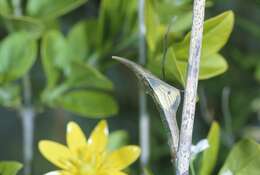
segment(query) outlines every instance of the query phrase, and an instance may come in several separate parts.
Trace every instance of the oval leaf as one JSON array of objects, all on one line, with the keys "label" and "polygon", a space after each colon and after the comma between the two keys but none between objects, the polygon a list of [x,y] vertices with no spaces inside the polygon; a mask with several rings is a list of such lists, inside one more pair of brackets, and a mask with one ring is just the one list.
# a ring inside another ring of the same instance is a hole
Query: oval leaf
[{"label": "oval leaf", "polygon": [[0,83],[3,83],[15,80],[22,77],[25,73],[27,73],[33,64],[36,58],[37,50],[37,44],[35,39],[31,38],[29,34],[25,32],[18,32],[10,35],[6,38],[4,40],[1,44],[0,47]]},{"label": "oval leaf", "polygon": [[82,116],[89,117],[98,118],[109,117],[112,115],[116,114],[118,111],[118,109],[116,101],[109,95],[105,93],[92,91],[73,91],[75,92],[70,92],[63,95],[58,98],[56,102],[58,106],[62,107],[67,110],[73,112]]},{"label": "oval leaf", "polygon": [[63,15],[87,2],[87,0],[29,0],[27,3],[26,11],[30,16],[34,16],[46,19],[59,17],[59,16]]},{"label": "oval leaf", "polygon": [[228,173],[234,175],[259,175],[260,169],[260,145],[257,143],[253,141],[248,139],[244,139],[235,145],[229,154],[224,164],[219,173],[219,175],[224,175]]},{"label": "oval leaf", "polygon": [[219,149],[220,139],[220,128],[218,123],[217,122],[213,122],[213,123],[211,126],[207,139],[209,143],[209,148],[203,152],[201,165],[199,175],[210,175],[214,169],[217,159]]},{"label": "oval leaf", "polygon": [[0,174],[3,175],[16,175],[21,168],[22,168],[22,164],[18,163],[19,162],[9,161],[1,161],[0,164]]},{"label": "oval leaf", "polygon": [[[234,23],[234,15],[232,11],[227,11],[217,16],[205,21],[204,26],[203,38],[202,45],[202,50],[201,57],[206,57],[212,54],[216,53],[226,44],[231,33],[233,29]],[[190,42],[190,33],[188,33],[183,41],[175,46],[176,54],[177,59],[186,60],[188,59],[189,50]]]}]

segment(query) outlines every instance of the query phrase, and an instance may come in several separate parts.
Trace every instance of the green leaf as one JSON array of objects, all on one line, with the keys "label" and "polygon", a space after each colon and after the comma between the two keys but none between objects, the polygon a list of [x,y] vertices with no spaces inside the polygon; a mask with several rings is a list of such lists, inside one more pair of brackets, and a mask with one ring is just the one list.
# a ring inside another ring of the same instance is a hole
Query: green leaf
[{"label": "green leaf", "polygon": [[210,129],[207,139],[210,147],[203,152],[201,165],[199,175],[208,175],[212,174],[216,164],[218,154],[220,142],[220,128],[218,123],[217,122],[213,122]]},{"label": "green leaf", "polygon": [[9,5],[8,0],[0,0],[0,7],[1,11],[0,9],[0,15],[9,15],[11,12],[12,11],[10,6]]},{"label": "green leaf", "polygon": [[[202,57],[207,57],[218,52],[227,42],[230,35],[233,29],[234,23],[234,15],[232,11],[227,11],[217,16],[205,21],[204,25],[204,29],[202,45]],[[189,49],[190,37],[190,33],[188,33],[183,41],[175,46],[176,54],[177,59],[186,60],[188,59]]]},{"label": "green leaf", "polygon": [[206,58],[202,58],[200,66],[199,79],[201,80],[208,79],[214,77],[223,73],[228,69],[228,65],[225,59],[222,55],[218,54],[214,54],[212,55],[211,55]]},{"label": "green leaf", "polygon": [[123,39],[125,40],[130,37],[131,39],[131,36],[136,26],[136,9],[137,5],[136,2],[138,1],[116,0],[102,0],[101,3],[99,11],[98,24],[98,40],[97,44],[99,48],[100,49],[105,52],[109,51],[110,47],[114,45],[112,44],[117,44],[121,41],[122,37],[127,37]]},{"label": "green leaf", "polygon": [[57,99],[57,105],[67,110],[83,116],[97,118],[109,117],[112,115],[116,114],[118,111],[117,103],[116,102],[111,96],[106,93],[93,91],[86,91],[80,90],[82,91],[73,91],[65,94],[61,96]]},{"label": "green leaf", "polygon": [[17,107],[21,104],[20,91],[20,87],[17,85],[13,84],[9,84],[7,85],[1,86],[0,89],[0,104],[7,107]]},{"label": "green leaf", "polygon": [[154,175],[150,169],[146,168],[144,168],[143,171],[144,171],[144,175]]},{"label": "green leaf", "polygon": [[37,44],[35,39],[31,38],[31,37],[28,33],[24,32],[19,32],[11,34],[4,39],[0,46],[0,83],[10,82],[8,81],[16,80],[21,77],[26,73],[27,73],[32,66],[36,58],[37,52]]},{"label": "green leaf", "polygon": [[150,47],[151,52],[155,51],[158,40],[163,32],[164,31],[163,29],[165,28],[161,28],[159,18],[156,13],[155,11],[151,0],[147,0],[145,4],[145,23],[147,31],[146,32],[146,38],[149,49]]},{"label": "green leaf", "polygon": [[69,47],[71,50],[71,56],[72,56],[78,59],[82,60],[86,59],[86,58],[88,51],[89,45],[88,47],[87,39],[88,41],[87,34],[87,27],[92,27],[90,26],[86,26],[86,23],[84,22],[80,22],[73,26],[73,27],[70,31],[68,35],[68,43]]},{"label": "green leaf", "polygon": [[30,33],[31,36],[35,38],[39,38],[42,33],[44,30],[44,25],[40,21],[35,19],[28,16],[23,16],[5,15],[7,16],[3,16],[3,20],[4,19],[6,23],[6,27],[7,27],[9,31],[24,31]]},{"label": "green leaf", "polygon": [[259,144],[251,140],[247,139],[243,139],[233,147],[226,160],[223,167],[221,169],[219,173],[219,175],[224,175],[227,171],[231,174],[238,175],[259,175],[260,169],[260,148]]},{"label": "green leaf", "polygon": [[69,76],[68,74],[67,80],[64,82],[71,88],[95,88],[105,90],[111,90],[113,89],[113,85],[111,81],[102,74],[96,69],[89,65],[85,64],[81,64],[75,63],[76,64],[71,64],[71,72]]},{"label": "green leaf", "polygon": [[129,138],[128,133],[126,131],[122,130],[117,130],[119,131],[115,131],[109,134],[108,150],[111,151],[113,151],[120,148],[121,147],[127,145]]},{"label": "green leaf", "polygon": [[68,58],[66,41],[62,34],[60,32],[56,31],[51,31],[44,35],[41,47],[41,54],[43,66],[45,73],[47,77],[47,88],[53,88],[57,83],[61,75],[59,68],[61,69],[65,63],[66,66],[67,64]]},{"label": "green leaf", "polygon": [[22,164],[18,163],[19,162],[9,161],[1,161],[0,164],[0,174],[3,175],[16,175],[21,168],[22,168]]},{"label": "green leaf", "polygon": [[[216,55],[212,55],[207,58],[202,58],[200,66],[199,79],[199,80],[203,80],[208,79],[214,77],[223,73],[227,70],[228,66],[228,65],[224,58],[219,54],[214,54]],[[182,81],[179,80],[178,82],[184,83],[186,81],[184,81],[186,76],[187,66],[188,63],[185,61],[180,61],[176,60],[175,63],[171,63],[167,64],[168,68],[171,65],[173,70],[172,71],[175,75],[175,77],[179,74],[182,78]],[[175,73],[177,69],[179,72],[178,74],[176,73]],[[173,73],[171,76],[174,77]],[[182,84],[183,86],[186,84]],[[175,67],[177,66],[178,68]]]},{"label": "green leaf", "polygon": [[[182,61],[177,59],[174,52],[173,47],[169,48],[166,55],[165,66],[165,70],[166,80],[176,83],[177,83],[183,87],[184,87],[186,78],[187,65],[187,61]],[[199,79],[200,80],[208,79],[216,76],[226,71],[228,67],[228,65],[225,59],[219,54],[215,54],[206,58],[202,58],[200,66]],[[149,59],[148,65],[149,69],[150,70],[155,74],[161,77],[162,75],[162,55],[158,55],[155,59]]]},{"label": "green leaf", "polygon": [[182,14],[178,15],[177,19],[175,19],[177,20],[173,22],[172,27],[173,25],[172,29],[172,32],[176,33],[178,32],[182,32],[186,30],[190,27],[191,27],[192,21],[192,11],[187,11],[189,12],[186,12]]},{"label": "green leaf", "polygon": [[[165,78],[169,81],[177,83],[183,86],[184,86],[185,82],[185,70],[181,70],[183,69],[186,69],[186,67],[181,67],[182,65],[180,61],[176,59],[173,49],[174,48],[169,48],[165,59]],[[162,54],[160,54],[154,59],[149,59],[148,66],[149,70],[150,70],[155,74],[158,76],[162,77],[162,58],[163,58]]]},{"label": "green leaf", "polygon": [[56,18],[65,14],[69,12],[87,2],[87,0],[29,0],[27,3],[26,11],[30,16],[39,17],[43,19],[45,19]]}]

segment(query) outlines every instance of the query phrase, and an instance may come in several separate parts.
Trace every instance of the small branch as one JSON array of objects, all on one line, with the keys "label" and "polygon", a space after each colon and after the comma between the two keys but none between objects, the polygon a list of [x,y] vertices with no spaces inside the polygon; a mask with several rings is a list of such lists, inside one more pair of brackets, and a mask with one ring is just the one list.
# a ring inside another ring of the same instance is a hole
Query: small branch
[{"label": "small branch", "polygon": [[12,3],[14,11],[14,15],[17,16],[21,16],[22,15],[21,0],[12,0]]},{"label": "small branch", "polygon": [[[20,115],[22,120],[23,140],[23,148],[24,168],[24,174],[27,175],[31,174],[31,166],[33,155],[33,148],[34,128],[34,123],[35,113],[34,109],[32,105],[31,83],[29,74],[27,74],[22,78],[23,94],[23,105],[21,109],[20,110]],[[14,15],[17,16],[21,16],[22,14],[22,0],[12,0],[12,4],[14,11]]]},{"label": "small branch", "polygon": [[180,138],[177,156],[177,175],[189,175],[190,152],[192,141],[193,126],[194,122],[195,111],[197,92],[198,81],[199,71],[199,67],[201,51],[202,44],[203,30],[204,15],[205,5],[205,0],[194,0],[193,9],[193,20],[191,36],[188,67],[186,85],[184,97],[184,101],[182,115],[182,120],[181,127]]},{"label": "small branch", "polygon": [[231,113],[229,107],[229,99],[231,90],[230,87],[224,87],[222,93],[222,111],[224,119],[225,125],[225,129],[228,137],[227,140],[229,146],[233,145],[234,139],[232,132],[232,120]]},{"label": "small branch", "polygon": [[[141,148],[142,149],[141,162],[141,166],[144,167],[148,165],[150,154],[150,119],[147,110],[147,99],[144,90],[141,88],[139,88],[139,130],[140,136],[139,136]],[[139,64],[144,65],[145,65],[146,61],[146,48],[145,35],[146,31],[145,22],[145,17],[144,13],[145,9],[145,0],[139,0],[138,6],[138,10],[139,30],[139,61],[138,59]]]},{"label": "small branch", "polygon": [[34,124],[35,112],[33,108],[31,107],[23,107],[20,112],[20,113],[22,120],[23,139],[23,150],[24,168],[24,174],[26,175],[30,175],[31,173],[31,167],[33,155],[33,147],[34,129]]},{"label": "small branch", "polygon": [[212,114],[211,115],[209,108],[208,110],[208,105],[207,98],[205,92],[205,90],[203,86],[200,86],[198,91],[200,92],[198,92],[199,96],[200,112],[206,122],[209,124],[213,121],[214,118]]},{"label": "small branch", "polygon": [[20,112],[21,117],[22,119],[23,139],[23,143],[24,163],[24,174],[26,175],[31,174],[31,165],[33,157],[33,148],[34,128],[34,123],[35,113],[34,108],[32,105],[32,100],[31,102],[32,97],[31,90],[31,83],[29,74],[27,74],[22,78],[23,94],[23,100],[24,100],[22,108]]}]

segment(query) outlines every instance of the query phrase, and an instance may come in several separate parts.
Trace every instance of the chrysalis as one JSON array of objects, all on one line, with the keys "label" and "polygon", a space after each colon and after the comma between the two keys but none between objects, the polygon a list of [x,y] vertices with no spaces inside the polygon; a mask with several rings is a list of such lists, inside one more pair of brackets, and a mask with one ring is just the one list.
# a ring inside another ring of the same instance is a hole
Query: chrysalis
[{"label": "chrysalis", "polygon": [[166,125],[167,130],[169,134],[170,140],[169,138],[169,142],[172,152],[174,158],[177,150],[179,137],[179,131],[176,118],[176,113],[181,99],[180,92],[178,89],[170,85],[156,77],[151,73],[147,70],[135,63],[124,58],[114,56],[113,59],[114,59],[120,62],[130,68],[137,76],[140,82],[144,87],[150,96],[151,95],[160,111],[161,117],[163,121],[164,125]]}]

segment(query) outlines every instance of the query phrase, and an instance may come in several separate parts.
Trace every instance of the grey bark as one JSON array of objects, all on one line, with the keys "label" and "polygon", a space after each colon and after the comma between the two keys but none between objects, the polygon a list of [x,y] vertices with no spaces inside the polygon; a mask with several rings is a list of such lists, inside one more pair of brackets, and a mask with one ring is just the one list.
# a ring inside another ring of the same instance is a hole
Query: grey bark
[{"label": "grey bark", "polygon": [[180,137],[177,155],[177,168],[176,175],[189,175],[189,167],[192,139],[193,128],[195,112],[196,101],[199,71],[200,58],[201,54],[202,41],[203,31],[204,13],[205,9],[205,0],[194,0],[193,9],[193,18],[191,36],[188,65],[187,69],[187,77],[184,98],[181,127]]},{"label": "grey bark", "polygon": [[[148,165],[150,154],[150,120],[149,115],[147,109],[147,98],[143,89],[139,87],[139,130],[140,136],[139,136],[142,153],[140,160],[141,160],[141,166],[144,167]],[[138,7],[138,12],[139,32],[139,58],[138,60],[139,64],[144,66],[146,62],[146,46],[145,35],[146,31],[145,22],[145,14],[144,16],[145,8],[145,0],[139,0]]]}]

